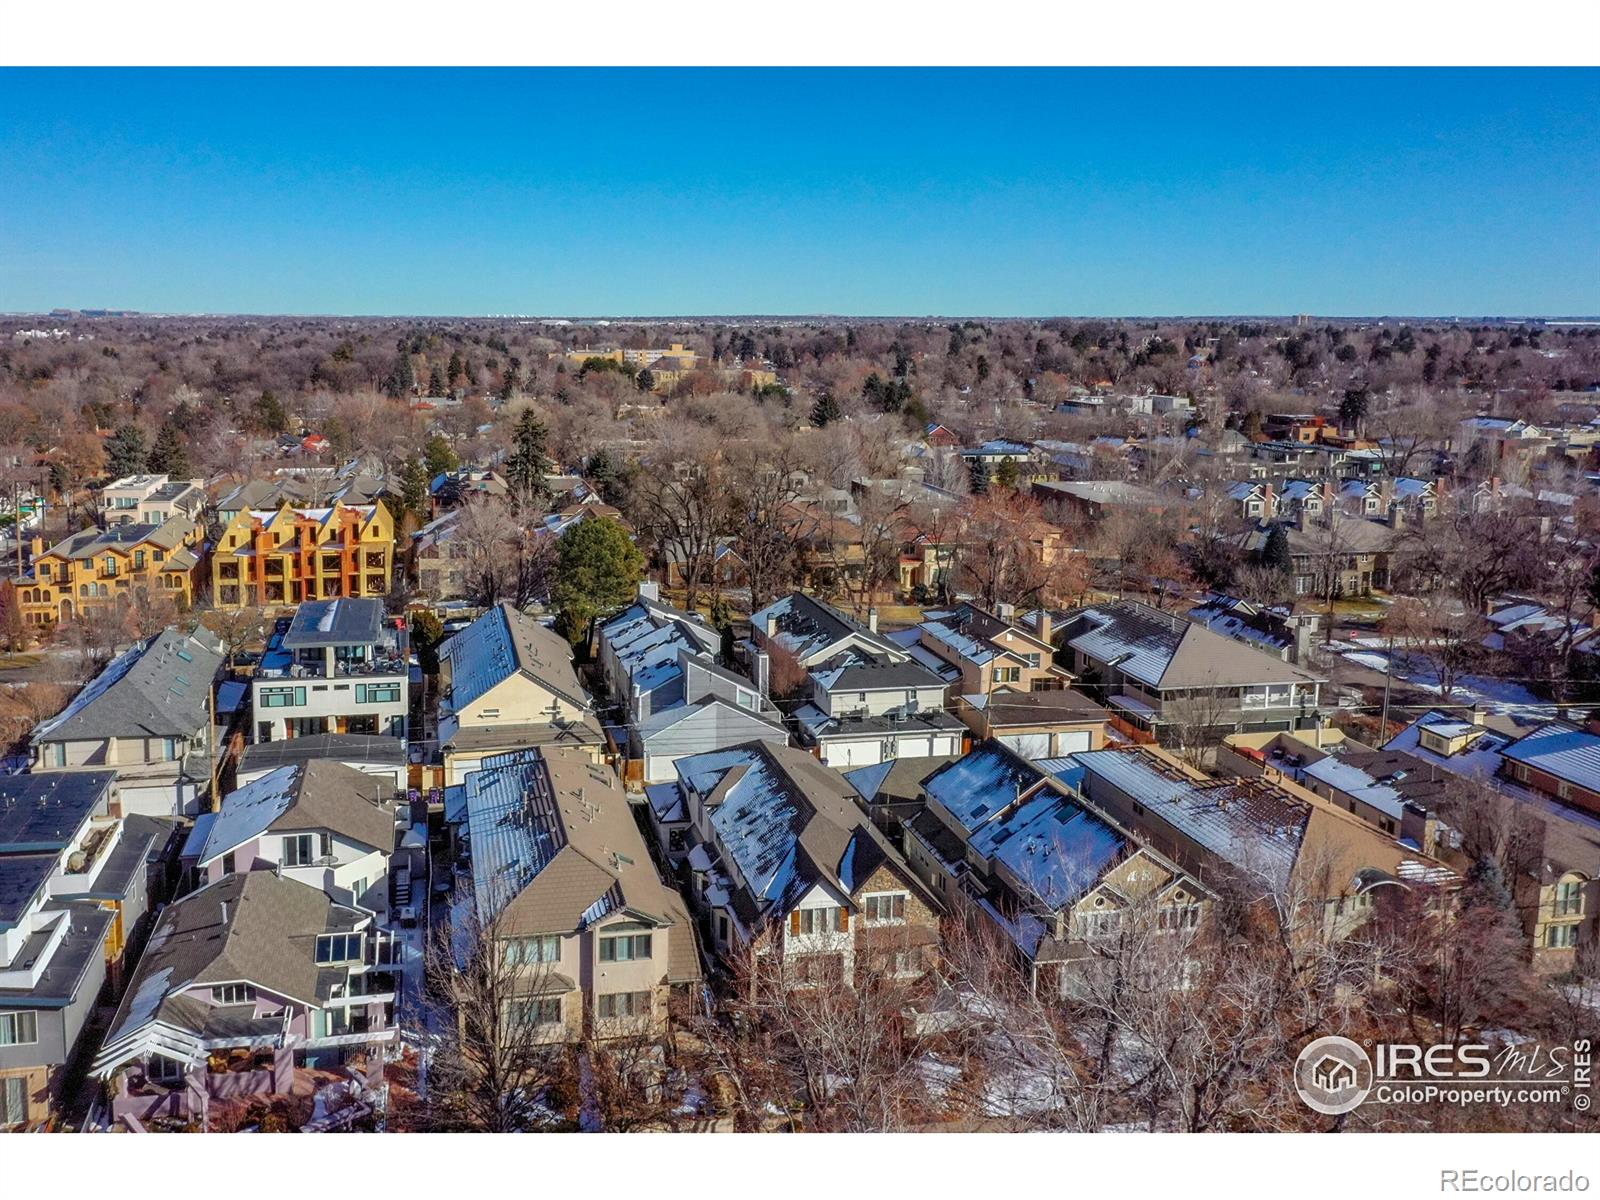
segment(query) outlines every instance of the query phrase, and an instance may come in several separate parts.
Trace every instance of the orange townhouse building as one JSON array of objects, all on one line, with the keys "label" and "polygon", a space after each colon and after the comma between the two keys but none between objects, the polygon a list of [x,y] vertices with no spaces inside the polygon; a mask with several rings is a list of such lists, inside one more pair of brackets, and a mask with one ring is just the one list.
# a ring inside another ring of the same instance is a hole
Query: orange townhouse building
[{"label": "orange townhouse building", "polygon": [[383,597],[389,590],[395,550],[393,520],[384,504],[348,505],[336,501],[328,508],[299,508],[286,503],[276,510],[240,510],[219,535],[212,556],[212,601],[217,608],[235,608],[351,597]]}]

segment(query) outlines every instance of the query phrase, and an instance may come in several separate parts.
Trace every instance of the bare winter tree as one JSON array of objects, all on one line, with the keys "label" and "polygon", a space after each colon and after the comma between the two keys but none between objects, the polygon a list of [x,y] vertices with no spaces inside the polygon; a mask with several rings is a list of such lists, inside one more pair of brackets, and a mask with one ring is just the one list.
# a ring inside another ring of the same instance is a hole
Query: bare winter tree
[{"label": "bare winter tree", "polygon": [[485,919],[469,892],[452,910],[452,924],[435,928],[425,949],[424,972],[432,1025],[440,1034],[430,1053],[423,1118],[432,1129],[513,1133],[538,1127],[545,1118],[540,1096],[557,1075],[564,1047],[552,1035],[547,1002],[554,993],[551,966],[522,951],[529,940],[509,937]]}]

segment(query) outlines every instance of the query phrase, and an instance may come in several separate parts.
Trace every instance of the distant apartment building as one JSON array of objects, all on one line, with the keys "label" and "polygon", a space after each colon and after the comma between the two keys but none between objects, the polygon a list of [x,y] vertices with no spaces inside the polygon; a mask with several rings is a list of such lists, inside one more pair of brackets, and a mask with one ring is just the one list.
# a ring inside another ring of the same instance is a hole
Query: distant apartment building
[{"label": "distant apartment building", "polygon": [[205,504],[205,494],[201,480],[172,480],[168,474],[138,474],[124,477],[109,484],[102,490],[99,505],[102,523],[107,527],[126,524],[159,524],[173,517],[181,516],[198,523]]},{"label": "distant apartment building", "polygon": [[338,500],[326,508],[296,508],[287,503],[275,510],[244,509],[234,516],[219,536],[212,557],[211,577],[214,603],[220,609],[293,603],[348,597],[384,597],[389,591],[394,560],[394,525],[388,510],[383,504],[347,505]]},{"label": "distant apartment building", "polygon": [[409,673],[406,631],[387,618],[380,599],[342,598],[302,602],[285,628],[275,632],[251,682],[253,715],[252,742],[265,742],[324,734],[379,734],[405,739],[409,706]]},{"label": "distant apartment building", "polygon": [[193,604],[199,579],[200,553],[203,547],[203,530],[190,519],[178,515],[158,524],[126,523],[81,531],[46,549],[41,539],[33,538],[33,558],[28,572],[12,580],[24,622],[31,626],[45,626],[119,603],[145,605],[165,597],[182,610]]}]

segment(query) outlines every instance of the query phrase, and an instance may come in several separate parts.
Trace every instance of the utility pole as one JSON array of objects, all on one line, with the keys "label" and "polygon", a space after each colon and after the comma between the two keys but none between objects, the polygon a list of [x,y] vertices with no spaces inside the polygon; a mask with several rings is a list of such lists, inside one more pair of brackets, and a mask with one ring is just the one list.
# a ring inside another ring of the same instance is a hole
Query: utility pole
[{"label": "utility pole", "polygon": [[1388,740],[1387,727],[1389,713],[1393,668],[1393,633],[1389,632],[1387,638],[1385,681],[1381,718],[1380,731],[1385,742]]}]

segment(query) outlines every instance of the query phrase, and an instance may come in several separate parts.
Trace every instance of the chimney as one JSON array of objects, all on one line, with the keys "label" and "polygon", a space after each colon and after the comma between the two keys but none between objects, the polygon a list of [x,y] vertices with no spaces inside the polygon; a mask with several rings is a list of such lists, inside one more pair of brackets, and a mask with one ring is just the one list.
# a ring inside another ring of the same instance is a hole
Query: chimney
[{"label": "chimney", "polygon": [[1470,719],[1472,724],[1480,727],[1484,725],[1485,715],[1481,708],[1475,704],[1470,711]]},{"label": "chimney", "polygon": [[220,906],[221,918],[221,922],[225,927],[228,923],[229,917],[229,905],[225,901]]},{"label": "chimney", "polygon": [[659,601],[660,596],[658,583],[654,581],[641,581],[638,586],[638,598],[642,600]]},{"label": "chimney", "polygon": [[769,638],[775,638],[777,633],[777,615],[769,613],[765,622],[765,635]]},{"label": "chimney", "polygon": [[770,671],[770,657],[766,651],[757,651],[754,661],[754,681],[759,695],[763,700],[770,699],[769,693]]},{"label": "chimney", "polygon": [[873,633],[877,633],[878,629],[878,610],[875,606],[869,608],[867,616],[867,622],[869,630]]},{"label": "chimney", "polygon": [[1051,613],[1046,609],[1041,608],[1037,613],[1036,626],[1037,638],[1044,643],[1052,645],[1051,637],[1053,630]]}]

